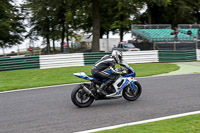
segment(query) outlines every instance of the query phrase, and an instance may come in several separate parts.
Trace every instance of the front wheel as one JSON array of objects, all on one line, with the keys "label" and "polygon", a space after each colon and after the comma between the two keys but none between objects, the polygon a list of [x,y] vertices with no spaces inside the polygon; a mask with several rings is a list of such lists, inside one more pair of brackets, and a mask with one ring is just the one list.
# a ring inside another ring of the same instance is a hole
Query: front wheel
[{"label": "front wheel", "polygon": [[139,82],[137,81],[135,82],[134,83],[135,89],[134,91],[130,85],[129,85],[125,87],[122,94],[125,99],[129,101],[133,101],[137,100],[140,96],[142,92],[142,88]]},{"label": "front wheel", "polygon": [[[86,107],[90,106],[93,102],[94,101],[94,97],[93,97],[89,95],[82,89],[82,85],[77,85],[73,90],[71,94],[71,99],[74,104],[79,107]],[[90,86],[90,84],[84,84],[85,87],[89,88]]]}]

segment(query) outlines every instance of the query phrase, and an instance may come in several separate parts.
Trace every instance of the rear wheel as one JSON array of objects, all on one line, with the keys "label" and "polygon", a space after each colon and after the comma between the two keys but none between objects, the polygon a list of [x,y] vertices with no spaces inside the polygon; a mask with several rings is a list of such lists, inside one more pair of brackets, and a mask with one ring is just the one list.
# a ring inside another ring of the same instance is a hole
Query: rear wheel
[{"label": "rear wheel", "polygon": [[[90,106],[93,102],[94,101],[94,97],[93,97],[89,95],[83,90],[81,85],[77,85],[73,90],[71,94],[71,99],[74,104],[79,107],[86,107]],[[85,87],[89,88],[90,86],[90,84],[84,84]]]},{"label": "rear wheel", "polygon": [[122,94],[125,99],[129,101],[133,101],[137,100],[140,96],[142,91],[142,88],[139,82],[137,80],[135,83],[134,81],[135,90],[133,90],[131,86],[129,86],[125,87]]}]

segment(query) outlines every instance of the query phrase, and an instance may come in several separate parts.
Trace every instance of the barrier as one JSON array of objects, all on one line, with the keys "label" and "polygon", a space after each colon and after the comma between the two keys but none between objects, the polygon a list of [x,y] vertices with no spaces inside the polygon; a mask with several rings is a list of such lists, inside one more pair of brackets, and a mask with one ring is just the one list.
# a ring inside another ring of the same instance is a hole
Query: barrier
[{"label": "barrier", "polygon": [[111,55],[111,52],[97,52],[95,53],[84,53],[84,64],[87,65],[93,65],[95,63],[105,55]]},{"label": "barrier", "polygon": [[40,68],[39,61],[39,57],[37,56],[33,56],[29,57],[17,57],[11,58],[13,57],[9,58],[0,58],[0,71],[18,70],[25,69],[38,69]]},{"label": "barrier", "polygon": [[164,51],[160,50],[159,53],[159,62],[177,62],[192,61],[196,61],[197,57],[196,59],[196,50],[179,51],[172,51],[166,50]]},{"label": "barrier", "polygon": [[157,50],[153,50],[151,51],[142,51],[126,52],[122,52],[122,54],[123,60],[124,60],[128,63],[143,63],[154,62],[158,62],[158,52]]},{"label": "barrier", "polygon": [[197,49],[196,52],[197,60],[200,60],[200,49]]},{"label": "barrier", "polygon": [[73,54],[65,54],[49,55],[44,55],[40,56],[40,69],[54,68],[61,67],[79,66],[84,66],[84,62],[83,53],[77,53]]},{"label": "barrier", "polygon": [[[111,52],[105,52],[107,53],[101,52],[97,52],[99,53],[81,53],[67,54],[47,55],[38,56],[20,57],[16,57],[12,58],[10,57],[4,58],[0,58],[0,71],[16,70],[23,69],[40,69],[55,68],[62,67],[79,66],[92,65],[97,61],[103,57],[105,55],[111,55]],[[165,50],[166,51],[162,50],[156,51],[158,50],[144,51],[134,51],[122,52],[122,58],[128,63],[140,63],[161,62],[172,62],[189,61],[193,61],[200,60],[200,49],[196,49],[198,50],[177,51]]]}]

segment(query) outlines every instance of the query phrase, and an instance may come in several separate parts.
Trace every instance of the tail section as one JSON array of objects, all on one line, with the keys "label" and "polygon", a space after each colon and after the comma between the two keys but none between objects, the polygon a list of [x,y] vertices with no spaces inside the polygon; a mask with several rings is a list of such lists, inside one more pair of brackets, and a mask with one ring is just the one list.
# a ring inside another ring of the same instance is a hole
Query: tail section
[{"label": "tail section", "polygon": [[92,81],[93,80],[98,80],[95,78],[91,77],[87,75],[83,72],[78,72],[80,73],[74,73],[73,75],[80,78]]}]

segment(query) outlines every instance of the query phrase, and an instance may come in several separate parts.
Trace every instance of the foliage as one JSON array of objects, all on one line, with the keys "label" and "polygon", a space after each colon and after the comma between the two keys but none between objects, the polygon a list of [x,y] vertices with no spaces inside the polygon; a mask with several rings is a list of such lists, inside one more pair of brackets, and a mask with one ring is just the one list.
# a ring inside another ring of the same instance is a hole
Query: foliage
[{"label": "foliage", "polygon": [[[152,15],[154,15],[154,12],[153,12],[156,8],[153,6],[160,7],[162,6],[162,8],[167,6],[170,2],[170,0],[143,0],[144,4],[148,5],[147,6],[147,12],[146,10],[147,18],[146,20],[148,21],[145,21],[149,23],[147,24],[151,24],[155,22],[152,22],[155,20],[152,20],[158,18],[157,17],[156,15],[156,18]],[[156,12],[156,14],[160,13],[158,12]]]},{"label": "foliage", "polygon": [[[70,39],[75,36],[77,36],[77,31],[82,31],[85,33],[93,35],[93,51],[99,51],[99,38],[102,38],[104,34],[108,36],[110,32],[119,33],[120,37],[120,40],[123,40],[123,35],[130,31],[131,24],[145,23],[152,24],[172,24],[174,27],[178,24],[183,23],[187,24],[192,23],[200,23],[200,1],[198,0],[136,0],[25,0],[25,3],[20,7],[14,6],[13,0],[1,0],[0,5],[0,46],[11,46],[20,43],[23,39],[21,33],[24,32],[24,27],[22,23],[25,18],[29,21],[29,28],[32,28],[25,37],[33,40],[40,36],[45,40],[47,53],[50,53],[51,42],[55,53],[55,41],[61,41],[61,51],[63,51],[65,42],[69,43]],[[147,9],[142,15],[140,11],[142,7],[146,7]],[[25,13],[24,17],[20,11],[21,7]]]},{"label": "foliage", "polygon": [[44,0],[27,0],[27,3],[23,6],[28,9],[26,10],[31,10],[30,14],[31,14],[30,20],[31,30],[29,34],[28,33],[28,37],[32,37],[33,35],[40,36],[41,36],[46,40],[47,44],[47,53],[50,53],[50,40],[53,40],[53,42],[56,40],[60,39],[62,40],[61,44],[61,48],[63,52],[64,37],[65,39],[66,30],[68,34],[69,28],[71,24],[71,20],[72,16],[70,13],[71,13],[71,8],[65,8],[71,5],[70,0],[48,1]]},{"label": "foliage", "polygon": [[111,26],[112,26],[112,29],[116,29],[119,30],[120,38],[121,41],[123,41],[123,37],[126,32],[130,31],[130,27],[132,23],[133,24],[136,19],[135,17],[139,12],[143,5],[141,4],[136,0],[116,0],[117,5],[114,7],[113,8],[114,11],[112,11],[116,14],[113,14],[114,18],[114,20]]},{"label": "foliage", "polygon": [[149,23],[150,25],[151,23],[158,24],[172,24],[173,27],[177,26],[179,24],[187,24],[198,23],[200,14],[199,12],[200,6],[199,4],[200,2],[199,0],[186,0],[166,1],[162,3],[160,2],[155,2],[157,0],[153,0],[154,2],[147,2],[148,6],[148,11],[144,14],[143,15],[142,19],[143,23],[145,21]]},{"label": "foliage", "polygon": [[1,0],[0,3],[0,47],[10,47],[17,44],[20,44],[23,39],[22,34],[24,31],[25,33],[25,29],[22,23],[24,18],[23,18],[21,13],[19,7],[15,6],[12,0]]}]

